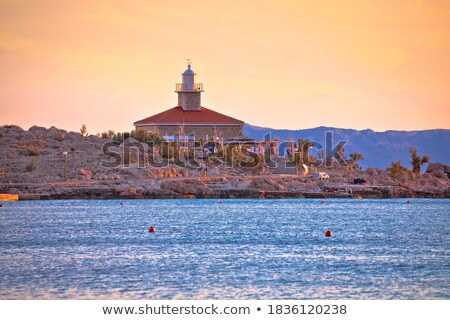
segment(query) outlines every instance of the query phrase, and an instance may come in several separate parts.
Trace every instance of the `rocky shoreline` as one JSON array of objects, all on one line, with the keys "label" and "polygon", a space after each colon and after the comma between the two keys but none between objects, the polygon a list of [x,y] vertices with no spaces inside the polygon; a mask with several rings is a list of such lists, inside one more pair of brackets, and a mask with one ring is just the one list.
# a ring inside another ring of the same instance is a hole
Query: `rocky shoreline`
[{"label": "rocky shoreline", "polygon": [[[243,198],[266,199],[305,198],[368,198],[372,199],[395,198],[450,198],[450,188],[443,190],[413,190],[407,187],[393,186],[375,186],[335,185],[329,184],[317,191],[310,191],[295,189],[287,190],[281,187],[287,181],[294,178],[278,177],[240,177],[173,178],[150,180],[152,181],[141,180],[141,185],[132,187],[133,183],[119,180],[111,181],[80,181],[75,183],[23,184],[0,184],[0,193],[7,194],[19,194],[19,200],[50,200],[73,199],[177,199],[188,198],[209,199],[213,198],[220,199],[232,199]],[[251,180],[250,185],[266,184],[266,188],[229,188],[228,183],[235,180],[239,181],[246,180]],[[148,183],[149,187],[144,187]]]}]

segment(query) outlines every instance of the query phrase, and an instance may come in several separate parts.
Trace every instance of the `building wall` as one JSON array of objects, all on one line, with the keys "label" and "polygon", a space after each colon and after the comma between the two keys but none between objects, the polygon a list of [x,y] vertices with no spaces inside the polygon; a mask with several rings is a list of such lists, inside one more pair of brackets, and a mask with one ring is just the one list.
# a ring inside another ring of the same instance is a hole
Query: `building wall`
[{"label": "building wall", "polygon": [[[184,130],[187,135],[194,133],[195,135],[195,139],[205,138],[207,134],[209,138],[214,136],[214,124],[211,125],[185,125]],[[136,127],[136,130],[143,130],[155,132],[159,132],[161,136],[168,135],[170,136],[175,135],[179,132],[180,127],[177,125],[156,125],[151,126],[142,126]],[[229,125],[225,126],[221,125],[222,126],[216,126],[216,132],[219,136],[223,136],[224,140],[237,136],[243,132],[243,125]]]},{"label": "building wall", "polygon": [[178,105],[182,107],[185,110],[200,110],[201,102],[201,92],[178,92]]},{"label": "building wall", "polygon": [[136,131],[141,130],[153,132],[157,132],[157,127],[154,125],[150,125],[148,126],[135,126],[135,129]]}]

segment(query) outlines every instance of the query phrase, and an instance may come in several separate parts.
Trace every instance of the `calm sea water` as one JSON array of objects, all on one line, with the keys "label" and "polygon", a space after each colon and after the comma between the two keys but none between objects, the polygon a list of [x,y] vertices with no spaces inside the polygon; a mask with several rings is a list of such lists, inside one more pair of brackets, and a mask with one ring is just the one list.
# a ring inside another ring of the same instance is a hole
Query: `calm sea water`
[{"label": "calm sea water", "polygon": [[[406,204],[404,199],[377,200],[327,199],[323,205],[320,199],[296,200],[223,200],[223,205],[217,200],[186,199],[182,200],[128,200],[121,206],[119,201],[48,201],[10,202],[0,209],[0,299],[29,299],[248,299],[450,299],[450,199],[412,199],[411,204]],[[335,234],[332,238],[323,237],[328,228]],[[155,225],[157,232],[148,233],[149,225]]]}]

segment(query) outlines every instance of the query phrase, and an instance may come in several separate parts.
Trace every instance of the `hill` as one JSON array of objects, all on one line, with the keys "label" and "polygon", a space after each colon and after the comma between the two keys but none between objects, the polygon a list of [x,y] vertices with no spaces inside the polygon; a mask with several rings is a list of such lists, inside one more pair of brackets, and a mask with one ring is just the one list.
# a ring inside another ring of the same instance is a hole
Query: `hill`
[{"label": "hill", "polygon": [[432,162],[450,163],[450,130],[442,129],[415,131],[395,131],[391,130],[383,132],[376,132],[369,129],[360,131],[352,129],[347,129],[328,127],[318,127],[309,129],[293,130],[267,128],[254,126],[249,124],[245,124],[243,133],[256,139],[264,139],[264,136],[270,131],[272,138],[277,138],[283,141],[296,141],[299,137],[319,142],[325,146],[325,132],[330,130],[333,134],[333,146],[340,140],[348,141],[345,145],[345,152],[347,156],[351,153],[356,152],[362,153],[365,159],[359,163],[365,168],[371,167],[380,168],[385,168],[391,164],[391,162],[400,160],[404,166],[410,167],[410,155],[408,148],[414,145],[418,150],[420,155],[429,155]]}]

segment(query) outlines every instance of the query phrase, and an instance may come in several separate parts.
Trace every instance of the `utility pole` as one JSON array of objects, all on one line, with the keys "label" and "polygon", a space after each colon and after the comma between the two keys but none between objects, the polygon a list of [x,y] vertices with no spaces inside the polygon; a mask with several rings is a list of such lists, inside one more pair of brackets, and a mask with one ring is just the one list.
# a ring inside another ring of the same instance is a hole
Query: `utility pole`
[{"label": "utility pole", "polygon": [[298,150],[300,149],[294,148],[293,152],[294,156],[295,170],[295,175],[298,175],[298,166],[300,162],[300,158],[301,154],[298,153]]},{"label": "utility pole", "polygon": [[65,151],[63,152],[64,162],[64,180],[67,181],[67,155],[68,155],[67,151]]}]

